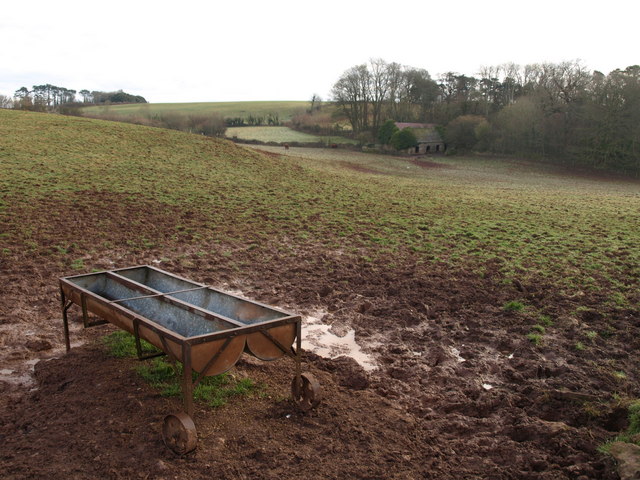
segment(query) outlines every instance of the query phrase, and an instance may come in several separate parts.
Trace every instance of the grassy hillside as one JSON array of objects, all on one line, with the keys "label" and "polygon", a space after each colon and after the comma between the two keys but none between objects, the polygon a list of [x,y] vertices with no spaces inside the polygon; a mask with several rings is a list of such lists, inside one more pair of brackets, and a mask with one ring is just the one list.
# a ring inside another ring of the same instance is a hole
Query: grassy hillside
[{"label": "grassy hillside", "polygon": [[[364,248],[368,257],[411,251],[423,261],[464,265],[481,273],[498,263],[500,274],[510,278],[540,277],[565,288],[615,289],[615,302],[627,304],[634,292],[640,265],[639,184],[582,180],[514,164],[448,160],[447,168],[424,168],[401,159],[325,151],[309,154],[335,156],[324,161],[269,157],[227,142],[178,132],[110,122],[0,110],[1,186],[4,210],[11,215],[14,205],[33,207],[32,197],[56,199],[62,207],[52,215],[64,215],[64,205],[79,192],[96,192],[158,204],[195,212],[208,220],[198,235],[219,241],[245,242],[247,233],[255,241],[320,242],[354,251]],[[7,237],[28,239],[30,227],[15,220]],[[128,239],[132,245],[140,246],[151,233],[143,230]],[[29,248],[37,253],[48,247],[32,241]],[[174,232],[165,232],[164,237],[182,235],[178,220]],[[392,175],[370,175],[378,171]],[[159,246],[158,239],[146,242]]]},{"label": "grassy hillside", "polygon": [[191,114],[215,113],[225,117],[232,117],[265,116],[276,113],[281,121],[288,121],[294,115],[303,111],[310,106],[308,101],[257,101],[255,102],[210,102],[188,103],[126,104],[122,105],[94,106],[82,108],[87,115],[99,115],[107,112],[112,115],[128,116],[142,114],[174,113]]}]

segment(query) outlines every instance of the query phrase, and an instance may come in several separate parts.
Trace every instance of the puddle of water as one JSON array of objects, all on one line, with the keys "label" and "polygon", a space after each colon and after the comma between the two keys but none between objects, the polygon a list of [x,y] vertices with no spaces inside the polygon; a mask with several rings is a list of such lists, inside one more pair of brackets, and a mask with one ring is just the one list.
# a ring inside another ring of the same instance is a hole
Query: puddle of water
[{"label": "puddle of water", "polygon": [[18,370],[4,369],[0,370],[0,380],[17,386],[28,387],[32,387],[35,385],[34,368],[35,364],[39,362],[40,358],[33,358],[22,363],[22,366],[27,368]]},{"label": "puddle of water", "polygon": [[340,337],[330,331],[331,326],[322,323],[320,319],[323,314],[321,313],[314,316],[308,316],[303,318],[302,332],[302,345],[303,349],[313,352],[320,356],[327,358],[336,358],[340,356],[347,356],[352,358],[366,371],[372,371],[379,367],[371,356],[362,351],[361,346],[356,343],[355,338],[355,330],[349,329],[344,336]]},{"label": "puddle of water", "polygon": [[[355,330],[349,329],[344,336],[340,336],[336,335],[330,331],[331,326],[322,323],[321,318],[327,313],[321,311],[307,316],[303,316],[302,329],[302,348],[323,357],[332,359],[341,356],[347,356],[352,358],[366,371],[371,371],[379,368],[372,356],[362,351],[361,347],[355,340]],[[242,291],[225,285],[220,289],[226,292],[244,298],[250,298]],[[294,307],[283,306],[285,310],[296,311]]]},{"label": "puddle of water", "polygon": [[[29,359],[8,361],[0,354],[0,362],[4,363],[3,367],[0,371],[0,382],[4,382],[19,387],[24,388],[37,389],[34,368],[38,362],[60,357],[65,354],[66,350],[64,344],[55,344],[52,348],[39,352],[29,352]],[[24,328],[24,324],[11,324],[0,326],[0,333],[4,338],[9,339],[6,344],[2,353],[7,355],[11,352],[10,348],[15,348],[21,344],[21,338],[24,336],[33,336],[37,333],[42,335],[42,332],[34,332]],[[71,348],[77,348],[85,343],[77,339],[71,343]],[[72,335],[83,328],[79,325],[71,324]]]}]

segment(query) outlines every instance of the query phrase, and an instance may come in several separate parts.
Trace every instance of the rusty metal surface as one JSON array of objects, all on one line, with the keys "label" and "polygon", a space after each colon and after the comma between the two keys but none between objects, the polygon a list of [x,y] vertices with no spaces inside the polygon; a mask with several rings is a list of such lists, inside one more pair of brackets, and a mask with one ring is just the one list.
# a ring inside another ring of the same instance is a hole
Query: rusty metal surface
[{"label": "rusty metal surface", "polygon": [[292,385],[292,397],[300,409],[304,411],[310,410],[318,405],[321,400],[322,394],[322,390],[320,385],[316,378],[310,373],[307,372],[293,378]]},{"label": "rusty metal surface", "polygon": [[[322,396],[319,384],[312,375],[301,373],[301,317],[297,315],[209,287],[149,266],[139,266],[60,278],[60,292],[66,350],[70,350],[68,311],[73,304],[80,306],[85,329],[107,321],[135,335],[137,353],[140,359],[151,358],[159,353],[142,351],[141,339],[146,340],[165,354],[170,362],[183,364],[181,383],[184,413],[166,416],[163,428],[163,437],[166,445],[179,455],[195,449],[197,437],[192,418],[194,412],[193,389],[205,376],[218,375],[232,368],[245,350],[263,360],[272,360],[287,355],[295,361],[295,376],[292,383],[292,394],[297,405],[303,410],[315,407]],[[89,321],[89,313],[96,315],[103,321]]]},{"label": "rusty metal surface", "polygon": [[65,321],[65,341],[68,336],[66,317],[67,301],[81,305],[86,326],[87,313],[91,312],[147,341],[174,358],[181,362],[188,343],[190,352],[189,360],[194,370],[207,375],[215,375],[227,370],[233,366],[245,348],[261,359],[270,360],[286,355],[296,336],[295,324],[301,321],[299,316],[211,288],[149,266],[141,266],[60,278]]},{"label": "rusty metal surface", "polygon": [[183,455],[195,449],[197,444],[197,434],[194,422],[190,416],[183,412],[180,412],[175,414],[167,415],[164,420],[162,433],[164,442],[166,446],[179,455]]},{"label": "rusty metal surface", "polygon": [[63,287],[78,288],[90,292],[95,296],[120,305],[131,311],[187,338],[228,330],[247,325],[254,325],[291,316],[290,313],[231,295],[195,282],[189,281],[152,267],[145,266],[62,278]]}]

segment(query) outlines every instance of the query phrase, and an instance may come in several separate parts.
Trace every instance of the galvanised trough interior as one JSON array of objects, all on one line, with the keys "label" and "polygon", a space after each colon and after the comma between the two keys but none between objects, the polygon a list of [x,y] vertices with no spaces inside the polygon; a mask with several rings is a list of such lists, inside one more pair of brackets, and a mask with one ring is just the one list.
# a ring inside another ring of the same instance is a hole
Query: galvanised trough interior
[{"label": "galvanised trough interior", "polygon": [[[177,361],[189,362],[194,371],[207,375],[217,375],[231,368],[245,350],[263,360],[272,360],[282,356],[291,349],[299,328],[301,317],[188,280],[150,266],[134,267],[61,278],[60,282],[63,305],[73,303],[82,306],[86,326],[86,315],[90,312],[149,342]],[[65,332],[68,344],[68,327]]]}]

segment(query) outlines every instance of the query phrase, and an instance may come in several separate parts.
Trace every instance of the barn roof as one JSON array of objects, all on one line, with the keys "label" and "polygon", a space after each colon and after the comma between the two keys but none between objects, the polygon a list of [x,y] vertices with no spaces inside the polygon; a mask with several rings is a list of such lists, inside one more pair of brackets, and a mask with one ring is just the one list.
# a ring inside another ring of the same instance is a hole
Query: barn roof
[{"label": "barn roof", "polygon": [[435,124],[412,123],[402,122],[396,122],[395,125],[401,130],[405,128],[409,128],[413,129],[417,139],[418,143],[441,143],[443,141],[438,133],[435,129]]},{"label": "barn roof", "polygon": [[395,125],[401,130],[405,128],[417,128],[421,129],[426,128],[435,128],[435,124],[418,123],[402,122],[396,122]]}]

